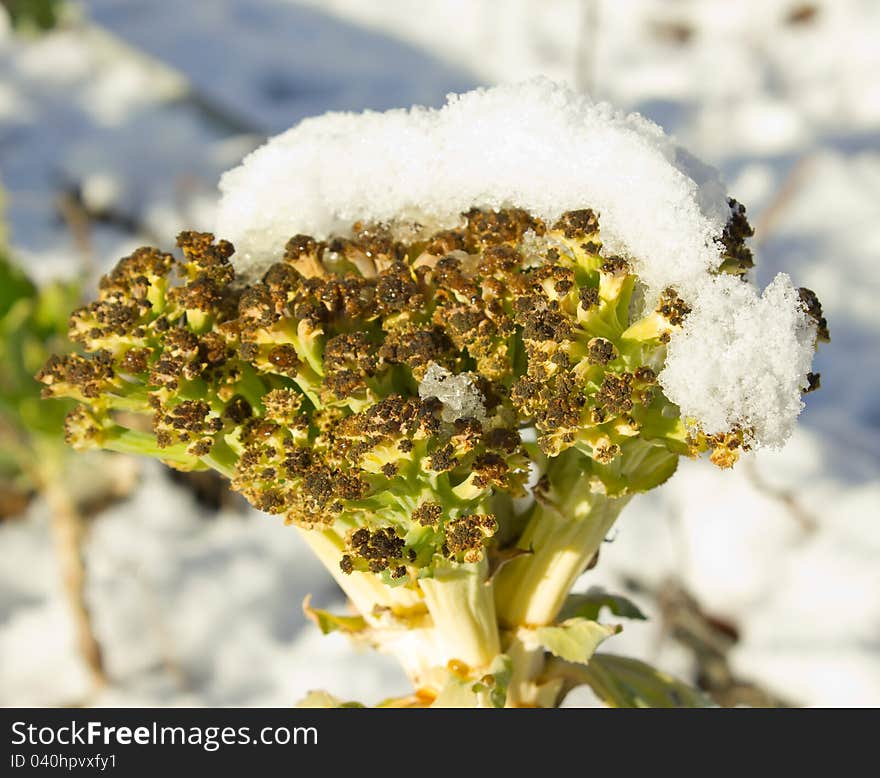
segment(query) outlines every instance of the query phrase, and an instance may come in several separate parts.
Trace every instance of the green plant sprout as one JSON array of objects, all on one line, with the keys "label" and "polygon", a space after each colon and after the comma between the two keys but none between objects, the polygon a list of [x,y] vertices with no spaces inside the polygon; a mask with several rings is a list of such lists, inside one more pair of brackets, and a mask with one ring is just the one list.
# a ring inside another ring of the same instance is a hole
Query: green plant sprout
[{"label": "green plant sprout", "polygon": [[59,22],[65,10],[63,0],[0,0],[0,7],[8,15],[11,26],[15,29],[27,33],[38,33],[47,31],[55,27]]},{"label": "green plant sprout", "polygon": [[[636,660],[596,651],[621,626],[602,616],[641,617],[631,602],[602,593],[571,594],[576,579],[593,563],[611,526],[634,495],[656,488],[673,475],[680,458],[706,453],[718,467],[730,467],[751,444],[754,431],[742,425],[709,434],[684,415],[659,384],[671,337],[689,322],[693,304],[678,288],[665,287],[655,305],[644,305],[644,286],[633,263],[605,249],[599,215],[585,206],[548,223],[527,210],[511,208],[467,210],[456,229],[396,231],[377,223],[355,223],[350,232],[323,241],[297,234],[278,248],[278,259],[256,280],[236,277],[233,244],[207,233],[181,232],[178,257],[154,248],[137,249],[102,280],[97,300],[73,313],[69,330],[81,353],[54,355],[39,373],[45,396],[78,402],[66,417],[66,439],[76,450],[103,449],[153,457],[181,470],[216,469],[257,508],[296,526],[351,600],[353,615],[335,615],[304,605],[322,631],[340,630],[398,658],[413,683],[413,694],[382,704],[405,707],[556,707],[576,685],[586,684],[611,707],[708,705],[702,694]],[[744,209],[732,200],[717,273],[737,277],[752,265]],[[799,315],[813,318],[812,340],[828,338],[816,295],[802,289]],[[303,704],[346,705],[325,693],[314,693]]]}]

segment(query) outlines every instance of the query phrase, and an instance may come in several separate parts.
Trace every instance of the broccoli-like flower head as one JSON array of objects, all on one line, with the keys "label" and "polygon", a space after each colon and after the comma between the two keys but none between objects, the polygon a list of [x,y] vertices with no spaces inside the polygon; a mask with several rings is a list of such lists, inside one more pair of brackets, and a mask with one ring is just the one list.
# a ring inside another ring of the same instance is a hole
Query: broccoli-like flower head
[{"label": "broccoli-like flower head", "polygon": [[[256,507],[307,528],[332,528],[343,541],[341,572],[381,573],[388,584],[405,584],[430,574],[434,563],[477,564],[508,520],[493,509],[499,495],[523,497],[531,464],[550,462],[570,449],[593,490],[614,497],[651,488],[670,476],[679,456],[710,450],[712,462],[726,468],[750,442],[747,428],[708,435],[688,425],[657,383],[670,337],[686,320],[692,307],[671,287],[650,305],[632,263],[603,249],[599,215],[588,209],[567,212],[550,225],[522,210],[472,211],[463,214],[460,227],[427,234],[414,228],[404,237],[384,226],[355,224],[349,235],[322,242],[299,234],[278,249],[279,260],[257,280],[245,284],[234,276],[232,245],[207,233],[184,232],[177,238],[182,258],[147,247],[133,252],[101,281],[97,300],[72,314],[69,333],[84,353],[51,358],[39,375],[46,396],[74,397],[82,405],[68,417],[67,440],[77,448],[104,447],[153,455],[180,469],[216,468]],[[731,200],[731,219],[722,237],[724,262],[719,271],[740,274],[752,265],[744,240],[751,234],[742,206]],[[801,291],[802,306],[815,320],[819,339],[828,337],[816,295]]]}]

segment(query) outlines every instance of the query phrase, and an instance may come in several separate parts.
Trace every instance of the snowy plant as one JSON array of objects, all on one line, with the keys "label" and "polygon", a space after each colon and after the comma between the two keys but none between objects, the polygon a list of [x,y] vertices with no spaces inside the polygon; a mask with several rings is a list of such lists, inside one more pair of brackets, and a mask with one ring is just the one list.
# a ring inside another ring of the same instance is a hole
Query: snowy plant
[{"label": "snowy plant", "polygon": [[[828,336],[817,297],[780,274],[761,294],[748,278],[750,229],[742,206],[727,197],[715,173],[678,148],[657,127],[542,80],[454,96],[445,108],[315,118],[272,140],[223,178],[218,232],[233,242],[190,231],[178,236],[182,259],[153,248],[139,249],[102,280],[98,300],[74,313],[69,332],[85,353],[51,359],[40,375],[47,395],[79,399],[65,426],[70,444],[151,455],[181,469],[215,468],[258,508],[297,526],[351,600],[353,616],[305,608],[323,630],[340,629],[398,658],[413,681],[413,696],[385,703],[404,706],[557,706],[572,686],[586,682],[609,705],[701,705],[700,694],[636,661],[594,651],[621,626],[598,620],[604,609],[623,617],[640,614],[621,597],[570,593],[629,499],[668,480],[681,457],[705,454],[719,467],[731,467],[743,450],[783,445],[802,406],[801,395],[819,382],[809,369],[816,343]],[[309,704],[334,704],[332,697],[317,693]]]}]

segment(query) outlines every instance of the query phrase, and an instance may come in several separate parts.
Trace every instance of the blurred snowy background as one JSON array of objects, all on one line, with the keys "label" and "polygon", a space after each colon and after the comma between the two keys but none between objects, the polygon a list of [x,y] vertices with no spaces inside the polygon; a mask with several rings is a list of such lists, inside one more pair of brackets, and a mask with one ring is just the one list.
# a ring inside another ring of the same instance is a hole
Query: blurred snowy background
[{"label": "blurred snowy background", "polygon": [[[810,396],[798,430],[785,450],[748,457],[734,472],[719,472],[704,462],[684,462],[675,478],[658,492],[635,500],[602,550],[601,564],[581,582],[627,593],[650,615],[650,622],[628,623],[611,650],[632,654],[705,686],[724,704],[880,705],[880,133],[880,3],[872,0],[237,0],[64,0],[1,0],[0,5],[0,171],[11,254],[40,282],[84,273],[91,284],[120,257],[147,241],[168,248],[179,228],[211,229],[218,176],[269,135],[324,110],[442,104],[445,93],[544,73],[655,120],[700,158],[721,169],[732,194],[747,205],[756,232],[757,276],[763,286],[780,269],[820,294],[833,337],[817,356],[823,389]],[[407,688],[392,662],[358,652],[338,635],[323,637],[302,616],[300,603],[308,592],[321,607],[342,607],[341,593],[289,527],[250,510],[211,480],[173,476],[151,463],[138,463],[123,496],[87,510],[87,594],[108,682],[96,693],[79,655],[50,536],[49,508],[41,496],[0,504],[0,705],[289,705],[316,686],[368,704]]]}]

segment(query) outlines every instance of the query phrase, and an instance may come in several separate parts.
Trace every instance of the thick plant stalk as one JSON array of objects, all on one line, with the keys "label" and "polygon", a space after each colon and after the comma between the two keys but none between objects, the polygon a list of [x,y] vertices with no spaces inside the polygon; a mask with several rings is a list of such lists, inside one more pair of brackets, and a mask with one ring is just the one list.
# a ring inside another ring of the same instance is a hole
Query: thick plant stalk
[{"label": "thick plant stalk", "polygon": [[345,546],[341,538],[331,530],[310,530],[302,529],[300,534],[327,569],[359,613],[368,618],[378,610],[387,609],[397,616],[404,617],[413,616],[425,610],[419,592],[402,587],[394,588],[385,585],[378,576],[369,573],[355,572],[345,575],[340,568],[340,560],[343,555]]},{"label": "thick plant stalk", "polygon": [[[434,578],[421,580],[419,590],[387,587],[376,574],[362,573],[343,574],[338,566],[345,546],[333,531],[303,530],[302,536],[331,573],[354,607],[371,625],[370,639],[379,649],[396,657],[417,688],[434,685],[450,661],[459,661],[476,670],[484,670],[500,652],[500,642],[492,588],[487,580],[488,568],[486,561],[438,570]],[[390,611],[391,619],[386,618],[384,611]]]},{"label": "thick plant stalk", "polygon": [[50,478],[45,493],[51,512],[51,530],[64,590],[73,621],[78,651],[89,671],[94,685],[98,688],[106,684],[107,678],[101,647],[95,634],[92,616],[85,598],[86,572],[83,554],[83,520],[66,491]]},{"label": "thick plant stalk", "polygon": [[437,687],[438,669],[444,666],[443,652],[420,591],[402,587],[393,588],[386,585],[374,574],[361,572],[343,573],[339,565],[345,546],[339,535],[331,530],[302,530],[301,535],[346,595],[354,609],[364,618],[369,627],[367,640],[379,650],[395,657],[399,662],[416,689]]},{"label": "thick plant stalk", "polygon": [[420,583],[433,624],[448,660],[457,659],[476,669],[487,667],[500,652],[500,643],[492,587],[487,581],[488,566],[485,558],[478,563],[437,569],[433,578],[425,578]]},{"label": "thick plant stalk", "polygon": [[555,678],[540,682],[546,672],[547,660],[546,653],[542,646],[527,645],[523,628],[507,633],[505,652],[510,658],[513,671],[508,687],[506,707],[557,707],[563,682]]},{"label": "thick plant stalk", "polygon": [[496,601],[500,620],[506,627],[546,625],[553,622],[577,578],[582,574],[593,557],[628,499],[624,498],[608,498],[602,495],[587,495],[581,502],[580,508],[586,512],[583,516],[564,516],[558,507],[545,504],[536,505],[531,518],[518,544],[520,548],[532,552],[514,560],[499,572],[496,588]]}]

